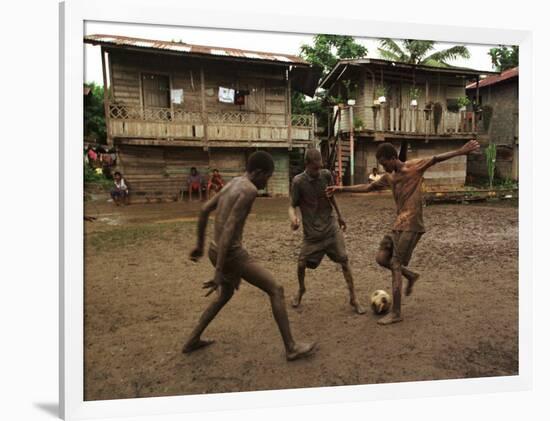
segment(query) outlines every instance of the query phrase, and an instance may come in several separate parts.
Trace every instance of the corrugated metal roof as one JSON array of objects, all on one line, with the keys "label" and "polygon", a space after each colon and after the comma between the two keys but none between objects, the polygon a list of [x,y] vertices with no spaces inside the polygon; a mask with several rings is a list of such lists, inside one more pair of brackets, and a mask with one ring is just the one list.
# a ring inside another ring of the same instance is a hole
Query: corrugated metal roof
[{"label": "corrugated metal roof", "polygon": [[153,40],[114,35],[95,34],[84,37],[84,42],[89,44],[122,47],[140,48],[158,51],[168,51],[178,53],[197,55],[204,55],[226,57],[230,57],[247,60],[256,60],[297,65],[308,65],[310,64],[298,56],[285,54],[244,50],[240,49],[221,47],[196,45],[180,42]]},{"label": "corrugated metal roof", "polygon": [[[361,59],[345,59],[339,60],[337,64],[321,82],[319,86],[324,89],[331,88],[334,84],[343,74],[348,66],[376,65],[409,71],[429,72],[442,73],[469,76],[475,76],[483,74],[494,74],[494,72],[478,70],[468,68],[452,66],[446,67],[438,67],[419,64],[414,64],[375,58],[365,58]],[[341,71],[342,67],[344,71]]]},{"label": "corrugated metal roof", "polygon": [[[490,85],[496,84],[501,82],[519,76],[519,67],[514,68],[510,69],[504,71],[500,74],[490,76],[484,79],[479,81],[479,89]],[[466,89],[468,90],[472,89],[476,89],[476,83],[472,83],[468,85],[467,84]]]}]

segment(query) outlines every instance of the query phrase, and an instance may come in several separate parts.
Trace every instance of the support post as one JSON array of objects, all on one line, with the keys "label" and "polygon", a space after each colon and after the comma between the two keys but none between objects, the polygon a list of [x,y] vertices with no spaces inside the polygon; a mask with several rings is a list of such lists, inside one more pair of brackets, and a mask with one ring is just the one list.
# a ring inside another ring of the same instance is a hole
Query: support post
[{"label": "support post", "polygon": [[107,139],[107,144],[111,146],[113,145],[113,141],[110,132],[111,132],[110,128],[109,105],[109,91],[110,87],[108,83],[106,66],[105,57],[106,51],[102,46],[101,50],[102,68],[103,77],[104,97],[104,109],[106,129]]},{"label": "support post", "polygon": [[349,106],[350,128],[350,185],[354,185],[354,135],[353,112],[353,106],[351,105]]},{"label": "support post", "polygon": [[338,167],[338,184],[339,186],[343,186],[342,162],[342,156],[341,145],[342,141],[341,124],[341,117],[342,111],[343,110],[339,109],[338,118],[338,124],[337,141],[337,145]]},{"label": "support post", "polygon": [[288,149],[292,151],[292,121],[291,100],[291,89],[290,70],[290,66],[287,70],[287,135]]},{"label": "support post", "polygon": [[201,112],[203,124],[203,149],[206,150],[208,149],[208,115],[206,110],[205,87],[205,81],[204,68],[201,64],[200,71],[201,97]]}]

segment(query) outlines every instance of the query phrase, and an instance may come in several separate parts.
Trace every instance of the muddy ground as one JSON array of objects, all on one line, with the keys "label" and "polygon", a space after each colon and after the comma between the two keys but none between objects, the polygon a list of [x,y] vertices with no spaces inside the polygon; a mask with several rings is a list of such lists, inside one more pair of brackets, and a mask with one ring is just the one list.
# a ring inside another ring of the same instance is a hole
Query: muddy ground
[{"label": "muddy ground", "polygon": [[[318,354],[306,360],[287,363],[279,334],[271,314],[268,297],[245,282],[204,335],[218,342],[191,355],[181,355],[182,342],[211,298],[204,298],[201,284],[214,273],[207,258],[194,265],[187,257],[195,241],[198,202],[127,206],[118,208],[102,199],[86,203],[86,215],[97,217],[95,222],[85,222],[85,400],[91,400],[227,392],[511,375],[518,374],[518,203],[504,202],[469,205],[435,205],[424,209],[427,231],[416,249],[409,267],[423,274],[412,296],[403,298],[403,323],[389,326],[376,325],[377,317],[369,311],[364,316],[355,315],[348,304],[347,289],[339,268],[326,258],[317,270],[306,272],[307,291],[300,310],[290,308],[290,300],[297,288],[295,269],[302,232],[291,232],[287,218],[287,200],[259,198],[245,227],[244,246],[266,266],[285,287],[289,316],[296,339],[318,340]],[[381,236],[390,230],[394,207],[390,195],[375,195],[338,197],[348,225],[346,243],[354,271],[357,292],[364,305],[374,289],[390,289],[390,274],[376,265],[374,257]]]}]

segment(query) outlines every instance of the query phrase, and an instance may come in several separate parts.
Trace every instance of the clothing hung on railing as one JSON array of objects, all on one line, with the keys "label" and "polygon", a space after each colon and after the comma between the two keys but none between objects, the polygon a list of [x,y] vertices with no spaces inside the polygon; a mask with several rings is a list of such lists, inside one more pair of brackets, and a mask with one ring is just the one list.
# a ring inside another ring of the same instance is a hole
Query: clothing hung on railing
[{"label": "clothing hung on railing", "polygon": [[235,99],[235,90],[230,88],[219,87],[218,97],[219,101],[220,102],[225,103],[229,103],[233,104]]}]

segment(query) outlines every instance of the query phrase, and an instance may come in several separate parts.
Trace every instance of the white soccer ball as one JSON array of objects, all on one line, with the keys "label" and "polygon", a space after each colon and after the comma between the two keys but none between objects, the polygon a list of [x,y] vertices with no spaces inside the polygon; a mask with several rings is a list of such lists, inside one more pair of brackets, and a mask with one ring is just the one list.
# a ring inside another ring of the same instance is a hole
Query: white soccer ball
[{"label": "white soccer ball", "polygon": [[372,293],[370,299],[372,311],[376,314],[383,314],[388,312],[391,307],[392,303],[392,297],[384,290],[377,290]]}]

